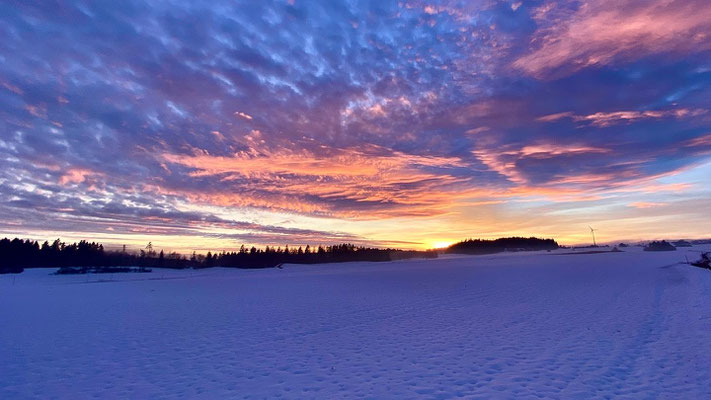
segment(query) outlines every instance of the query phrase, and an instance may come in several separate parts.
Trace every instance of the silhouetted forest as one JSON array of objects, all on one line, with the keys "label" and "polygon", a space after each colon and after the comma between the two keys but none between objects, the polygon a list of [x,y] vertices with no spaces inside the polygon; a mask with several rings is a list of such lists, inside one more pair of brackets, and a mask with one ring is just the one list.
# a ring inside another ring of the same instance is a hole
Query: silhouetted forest
[{"label": "silhouetted forest", "polygon": [[675,251],[676,249],[677,248],[670,243],[664,240],[660,240],[662,241],[653,241],[644,246],[643,250],[646,251]]},{"label": "silhouetted forest", "polygon": [[66,244],[58,239],[51,243],[45,242],[41,244],[37,241],[5,238],[0,241],[0,273],[20,273],[25,268],[51,267],[64,268],[65,273],[101,272],[101,267],[186,268],[206,268],[216,266],[236,268],[271,268],[283,263],[308,264],[357,261],[388,261],[397,259],[421,257],[436,258],[438,253],[431,251],[406,251],[395,249],[384,249],[361,247],[350,244],[341,244],[332,246],[304,247],[267,247],[263,249],[242,247],[238,251],[215,253],[209,252],[205,255],[193,253],[190,257],[174,253],[157,252],[150,243],[138,253],[132,253],[125,251],[105,251],[102,244],[82,240],[78,243]]},{"label": "silhouetted forest", "polygon": [[512,237],[508,238],[501,238],[493,240],[471,239],[465,240],[454,244],[448,247],[446,252],[450,253],[469,254],[489,254],[506,251],[554,250],[560,247],[554,239],[543,239],[532,237],[528,238],[518,237]]}]

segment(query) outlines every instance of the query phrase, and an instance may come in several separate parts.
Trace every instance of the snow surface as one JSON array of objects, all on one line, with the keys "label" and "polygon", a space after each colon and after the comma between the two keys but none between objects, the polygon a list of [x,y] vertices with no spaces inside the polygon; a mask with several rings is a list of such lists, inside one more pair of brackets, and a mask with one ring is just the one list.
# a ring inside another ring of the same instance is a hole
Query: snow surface
[{"label": "snow surface", "polygon": [[578,399],[616,397],[686,399],[711,397],[711,272],[679,264],[685,255],[694,260],[699,254],[686,250],[651,254],[634,247],[617,254],[559,255],[552,253],[521,253],[376,263],[355,263],[308,266],[286,265],[283,270],[244,270],[160,271],[150,273],[82,276],[50,276],[50,269],[29,270],[18,276],[0,275],[0,399],[31,398],[439,398],[547,398]]}]

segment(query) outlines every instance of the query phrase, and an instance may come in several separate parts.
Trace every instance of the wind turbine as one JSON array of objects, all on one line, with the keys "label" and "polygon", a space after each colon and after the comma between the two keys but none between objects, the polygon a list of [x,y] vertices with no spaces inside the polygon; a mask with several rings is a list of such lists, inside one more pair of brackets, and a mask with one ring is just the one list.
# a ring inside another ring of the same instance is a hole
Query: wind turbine
[{"label": "wind turbine", "polygon": [[595,234],[594,233],[595,229],[593,229],[590,225],[589,227],[592,235],[593,241],[593,243],[594,247],[598,247],[597,246],[595,238]]}]

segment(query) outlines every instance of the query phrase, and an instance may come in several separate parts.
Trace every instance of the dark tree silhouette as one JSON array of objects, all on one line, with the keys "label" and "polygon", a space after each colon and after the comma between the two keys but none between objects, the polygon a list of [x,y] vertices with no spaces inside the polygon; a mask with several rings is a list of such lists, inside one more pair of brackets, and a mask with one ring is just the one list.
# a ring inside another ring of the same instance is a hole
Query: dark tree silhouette
[{"label": "dark tree silhouette", "polygon": [[677,248],[670,243],[664,240],[660,241],[653,241],[646,245],[643,249],[645,251],[675,251],[676,249]]},{"label": "dark tree silhouette", "polygon": [[[270,268],[284,263],[305,264],[358,261],[389,261],[395,259],[422,257],[437,258],[437,253],[433,251],[409,251],[360,247],[350,244],[343,244],[325,247],[319,246],[316,253],[307,245],[306,250],[284,246],[284,250],[268,246],[264,249],[240,247],[239,251],[215,253],[209,251],[204,256],[193,252],[189,259],[176,253],[155,252],[151,242],[137,254],[128,253],[125,248],[120,251],[105,251],[103,245],[92,242],[82,241],[72,244],[67,244],[57,239],[51,244],[45,242],[40,246],[37,241],[17,239],[0,239],[0,273],[19,273],[25,268],[50,267],[60,268],[60,273],[117,272],[144,272],[148,268],[206,268],[216,266],[235,268]],[[127,267],[121,269],[114,267]]]},{"label": "dark tree silhouette", "polygon": [[509,238],[501,238],[493,240],[471,239],[456,243],[447,248],[446,252],[450,253],[471,254],[489,254],[506,251],[520,251],[543,250],[552,250],[560,247],[554,239],[543,239],[532,237],[528,238],[518,237],[511,237]]}]

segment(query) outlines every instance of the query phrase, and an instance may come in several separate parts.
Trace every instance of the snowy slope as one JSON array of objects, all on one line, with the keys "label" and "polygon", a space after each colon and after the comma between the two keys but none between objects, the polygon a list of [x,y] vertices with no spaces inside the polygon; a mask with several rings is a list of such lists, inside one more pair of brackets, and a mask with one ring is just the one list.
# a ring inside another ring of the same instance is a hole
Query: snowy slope
[{"label": "snowy slope", "polygon": [[30,270],[18,276],[0,276],[0,399],[31,398],[543,398],[579,399],[613,397],[642,398],[711,398],[711,272],[677,264],[686,254],[697,259],[694,252],[646,253],[634,248],[618,254],[558,255],[551,253],[521,253],[379,263],[358,263],[305,266],[286,265],[283,270],[255,270],[155,271],[150,274],[98,276],[49,276],[49,270]]}]

